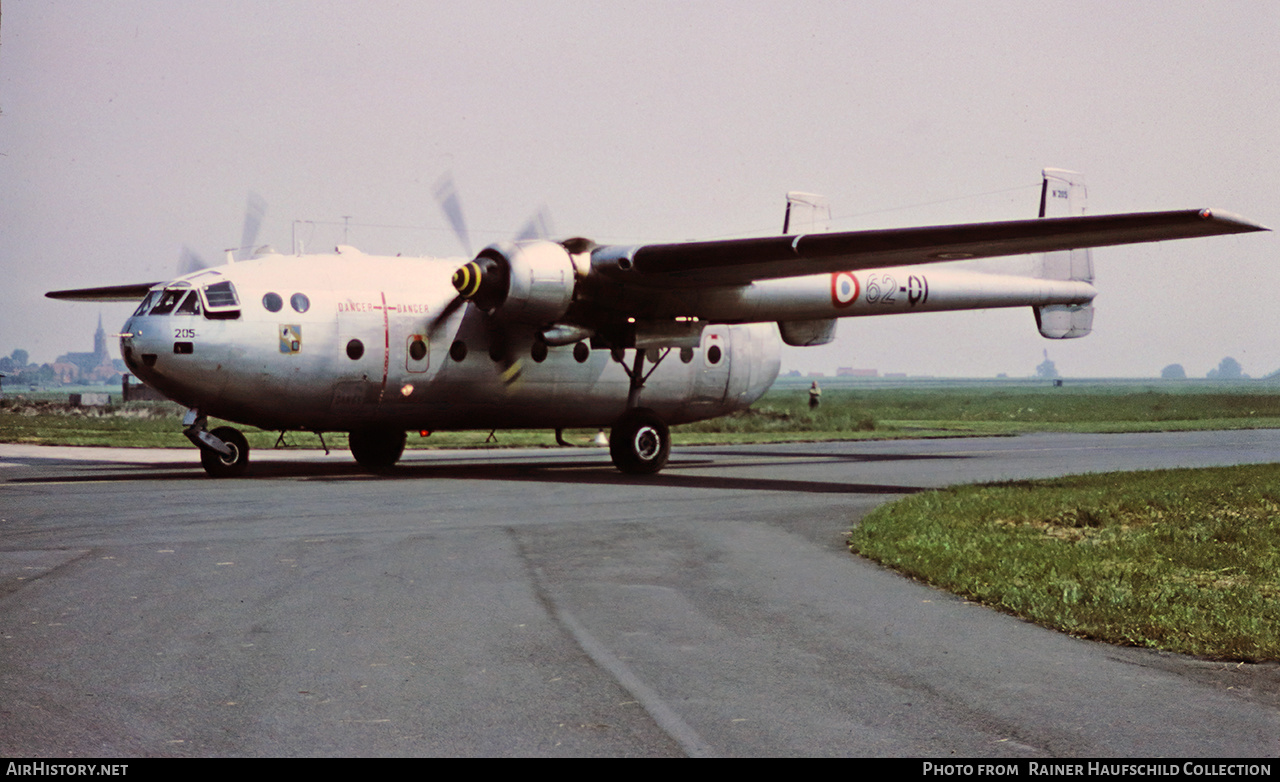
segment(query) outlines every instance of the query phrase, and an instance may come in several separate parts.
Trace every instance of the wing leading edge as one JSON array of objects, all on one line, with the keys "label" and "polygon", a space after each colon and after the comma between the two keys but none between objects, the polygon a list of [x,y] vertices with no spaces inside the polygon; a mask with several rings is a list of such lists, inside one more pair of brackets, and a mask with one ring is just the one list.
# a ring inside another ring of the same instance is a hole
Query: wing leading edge
[{"label": "wing leading edge", "polygon": [[592,266],[609,277],[655,287],[697,287],[747,284],[754,281],[813,274],[933,263],[1269,230],[1265,227],[1230,213],[1204,209],[1129,214],[1031,219],[1015,221],[681,243],[597,248],[592,254]]},{"label": "wing leading edge", "polygon": [[150,282],[123,285],[78,289],[72,289],[46,292],[46,297],[59,300],[90,302],[138,302],[153,287],[160,282]]}]

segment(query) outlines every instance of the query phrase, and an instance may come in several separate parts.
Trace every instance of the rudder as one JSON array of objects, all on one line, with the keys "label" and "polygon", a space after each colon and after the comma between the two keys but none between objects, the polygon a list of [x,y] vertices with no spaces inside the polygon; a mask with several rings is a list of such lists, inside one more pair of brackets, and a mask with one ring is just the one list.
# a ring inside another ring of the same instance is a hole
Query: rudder
[{"label": "rudder", "polygon": [[[1086,206],[1087,190],[1080,173],[1046,167],[1042,172],[1043,178],[1039,217],[1060,217],[1084,215]],[[1037,325],[1043,337],[1054,339],[1080,338],[1091,332],[1094,305],[1090,302],[1085,304],[1047,305],[1033,308]],[[1094,269],[1090,248],[1044,253],[1040,259],[1038,276],[1044,279],[1094,283]]]}]

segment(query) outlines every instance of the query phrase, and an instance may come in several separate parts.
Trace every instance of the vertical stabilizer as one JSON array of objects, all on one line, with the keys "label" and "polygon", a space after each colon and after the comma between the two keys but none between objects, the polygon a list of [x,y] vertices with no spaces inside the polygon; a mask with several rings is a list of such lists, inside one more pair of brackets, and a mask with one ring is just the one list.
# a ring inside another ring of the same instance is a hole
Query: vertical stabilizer
[{"label": "vertical stabilizer", "polygon": [[[827,196],[796,191],[787,192],[787,203],[782,232],[785,235],[829,232],[831,215]],[[828,344],[836,338],[837,318],[796,321],[783,321],[778,324],[784,344],[801,347]]]},{"label": "vertical stabilizer", "polygon": [[[1080,216],[1085,214],[1087,194],[1083,179],[1079,173],[1048,168],[1043,170],[1043,181],[1039,214],[1040,218],[1053,217]],[[1070,280],[1092,282],[1094,278],[1092,258],[1090,248],[1044,253],[1042,261],[1042,276],[1047,279]]]},{"label": "vertical stabilizer", "polygon": [[[1039,213],[1040,218],[1053,217],[1080,216],[1086,212],[1087,190],[1080,173],[1060,169],[1044,168]],[[1093,316],[1092,303],[1077,305],[1051,305],[1033,308],[1039,330],[1044,337],[1058,339],[1083,337],[1091,331]],[[1094,271],[1091,250],[1087,248],[1044,253],[1040,261],[1039,277],[1054,280],[1094,282]]]},{"label": "vertical stabilizer", "polygon": [[821,195],[796,191],[787,192],[787,204],[782,231],[783,235],[827,232],[830,228],[831,213],[827,197]]}]

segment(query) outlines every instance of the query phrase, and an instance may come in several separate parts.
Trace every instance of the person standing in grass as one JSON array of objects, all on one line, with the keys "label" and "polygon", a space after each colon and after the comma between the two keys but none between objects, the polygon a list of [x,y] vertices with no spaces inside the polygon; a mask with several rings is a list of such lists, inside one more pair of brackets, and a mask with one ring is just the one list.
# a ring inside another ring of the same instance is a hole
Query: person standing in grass
[{"label": "person standing in grass", "polygon": [[811,410],[815,409],[820,405],[821,390],[817,381],[814,379],[809,390],[809,406]]}]

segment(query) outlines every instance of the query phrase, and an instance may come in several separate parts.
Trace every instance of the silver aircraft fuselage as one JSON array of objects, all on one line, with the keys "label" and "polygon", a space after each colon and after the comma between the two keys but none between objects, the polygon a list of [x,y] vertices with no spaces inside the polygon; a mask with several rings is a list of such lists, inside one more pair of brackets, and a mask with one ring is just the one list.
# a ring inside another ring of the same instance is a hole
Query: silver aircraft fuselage
[{"label": "silver aircraft fuselage", "polygon": [[[449,279],[464,259],[376,257],[345,247],[336,255],[302,256],[269,255],[201,272],[155,287],[124,326],[120,347],[131,372],[169,398],[213,416],[270,430],[348,431],[368,427],[434,431],[499,428],[608,427],[628,409],[631,380],[617,357],[631,367],[636,350],[591,349],[587,341],[548,347],[528,324],[498,324],[467,306],[436,322],[456,293]],[[740,325],[704,325],[695,346],[648,351],[649,375],[635,402],[673,424],[711,418],[748,407],[772,385],[780,368],[780,340],[775,323]]]}]

